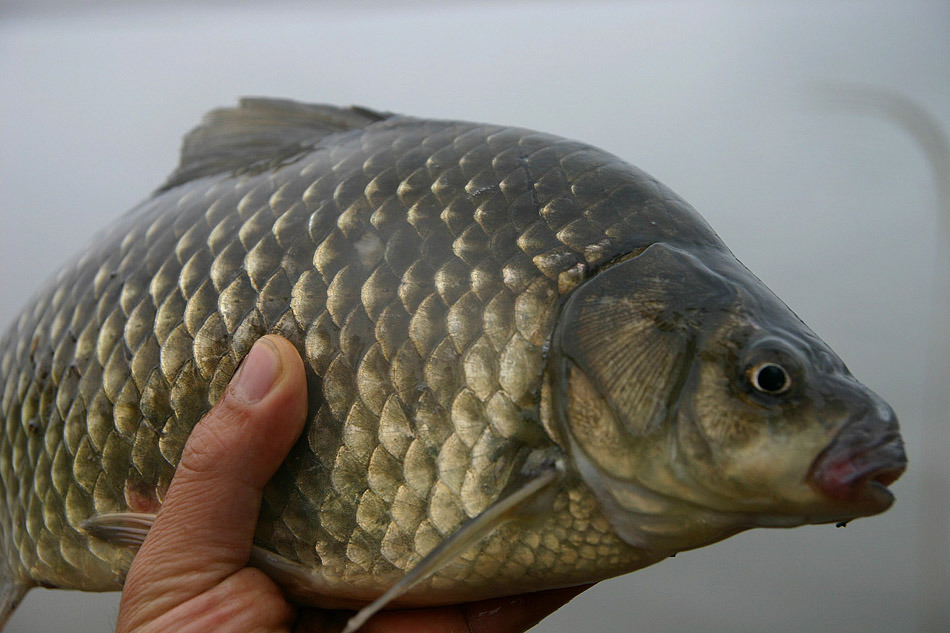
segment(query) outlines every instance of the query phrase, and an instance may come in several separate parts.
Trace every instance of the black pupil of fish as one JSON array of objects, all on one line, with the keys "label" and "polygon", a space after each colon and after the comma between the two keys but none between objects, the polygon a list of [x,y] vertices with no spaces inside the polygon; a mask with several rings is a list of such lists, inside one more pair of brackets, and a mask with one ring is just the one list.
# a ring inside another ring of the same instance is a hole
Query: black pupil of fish
[{"label": "black pupil of fish", "polygon": [[786,386],[788,381],[788,377],[784,369],[777,365],[773,364],[766,364],[759,369],[756,378],[757,386],[763,391],[771,393],[776,393],[782,391]]}]

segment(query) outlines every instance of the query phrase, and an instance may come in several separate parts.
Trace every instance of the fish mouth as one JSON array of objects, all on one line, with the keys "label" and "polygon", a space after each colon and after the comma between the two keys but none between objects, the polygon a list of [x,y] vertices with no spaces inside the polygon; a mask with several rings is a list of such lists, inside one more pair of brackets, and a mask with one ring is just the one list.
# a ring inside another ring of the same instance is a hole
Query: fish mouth
[{"label": "fish mouth", "polygon": [[898,431],[896,418],[892,414],[886,418],[866,418],[847,424],[815,460],[810,470],[809,481],[830,500],[854,509],[854,516],[878,513],[888,508],[894,502],[894,496],[888,487],[896,481],[906,469],[907,461],[902,439]]}]

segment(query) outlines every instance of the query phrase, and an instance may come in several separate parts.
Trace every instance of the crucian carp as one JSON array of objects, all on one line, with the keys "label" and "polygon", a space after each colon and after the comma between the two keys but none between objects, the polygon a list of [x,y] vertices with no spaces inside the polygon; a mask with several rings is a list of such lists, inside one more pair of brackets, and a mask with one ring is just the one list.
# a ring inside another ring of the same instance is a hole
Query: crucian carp
[{"label": "crucian carp", "polygon": [[0,627],[31,586],[117,591],[170,483],[190,430],[217,400],[252,343],[267,333],[281,334],[301,352],[309,377],[309,417],[304,433],[265,491],[250,564],[270,575],[293,601],[316,606],[362,609],[350,631],[381,607],[446,604],[587,583],[646,567],[682,550],[705,546],[747,529],[847,521],[885,511],[894,500],[887,488],[904,470],[906,461],[895,414],[887,404],[853,377],[838,356],[733,255],[694,209],[642,170],[587,144],[520,128],[437,120],[271,99],[245,99],[236,107],[212,111],[185,139],[179,167],[157,193],[112,224],[37,294],[0,341]]}]

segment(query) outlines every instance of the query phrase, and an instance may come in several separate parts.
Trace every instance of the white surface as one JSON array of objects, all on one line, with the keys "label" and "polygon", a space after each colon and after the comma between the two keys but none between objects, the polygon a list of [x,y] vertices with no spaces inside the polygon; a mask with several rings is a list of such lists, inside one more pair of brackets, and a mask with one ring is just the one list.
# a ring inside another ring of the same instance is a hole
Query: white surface
[{"label": "white surface", "polygon": [[[66,13],[12,12],[0,24],[0,327],[6,327],[36,286],[99,228],[148,194],[174,167],[180,137],[211,107],[233,103],[239,95],[265,95],[372,107],[418,115],[518,124],[591,142],[634,162],[670,186],[703,212],[734,252],[839,352],[857,376],[887,399],[901,416],[912,466],[895,488],[899,502],[888,513],[838,530],[830,526],[751,532],[596,587],[538,626],[538,631],[866,632],[928,630],[924,617],[950,619],[947,606],[919,591],[934,580],[921,575],[921,562],[947,555],[948,525],[936,550],[921,546],[918,516],[930,503],[923,475],[947,479],[945,451],[924,452],[924,440],[937,441],[925,407],[935,396],[928,384],[928,351],[933,341],[932,291],[937,242],[936,201],[927,163],[907,136],[883,121],[810,107],[806,87],[811,80],[870,84],[896,90],[926,107],[950,128],[950,9],[945,2],[788,3],[676,2],[452,5],[417,2],[402,10],[362,4],[231,6],[217,2],[204,8],[130,9],[103,7]],[[6,632],[111,630],[117,597],[34,590],[16,613]]]}]

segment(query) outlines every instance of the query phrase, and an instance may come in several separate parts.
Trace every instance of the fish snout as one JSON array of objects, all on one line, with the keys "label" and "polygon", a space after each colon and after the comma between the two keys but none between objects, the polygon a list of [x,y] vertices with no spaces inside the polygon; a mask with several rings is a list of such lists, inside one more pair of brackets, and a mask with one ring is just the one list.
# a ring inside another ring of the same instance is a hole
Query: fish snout
[{"label": "fish snout", "polygon": [[894,498],[888,487],[901,476],[906,468],[907,460],[896,415],[889,405],[875,397],[874,405],[860,415],[850,420],[819,455],[812,465],[809,475],[811,483],[833,501],[861,507],[861,514],[873,514],[887,509],[893,502]]}]

